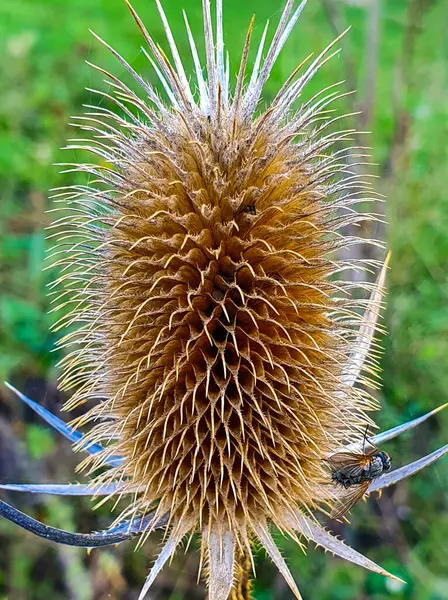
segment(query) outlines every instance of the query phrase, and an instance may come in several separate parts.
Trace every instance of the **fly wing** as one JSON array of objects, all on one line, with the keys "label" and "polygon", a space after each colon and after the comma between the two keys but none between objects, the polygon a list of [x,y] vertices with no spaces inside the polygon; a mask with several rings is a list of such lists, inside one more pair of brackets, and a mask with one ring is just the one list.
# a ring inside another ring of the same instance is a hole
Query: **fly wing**
[{"label": "fly wing", "polygon": [[345,489],[340,497],[336,502],[331,513],[331,519],[339,519],[345,515],[365,494],[371,482],[367,481],[358,485],[354,485],[347,489]]},{"label": "fly wing", "polygon": [[334,454],[326,459],[326,461],[329,465],[332,471],[336,471],[344,469],[348,469],[358,467],[362,468],[368,465],[370,461],[370,456],[371,455],[367,454],[344,452],[340,452]]}]

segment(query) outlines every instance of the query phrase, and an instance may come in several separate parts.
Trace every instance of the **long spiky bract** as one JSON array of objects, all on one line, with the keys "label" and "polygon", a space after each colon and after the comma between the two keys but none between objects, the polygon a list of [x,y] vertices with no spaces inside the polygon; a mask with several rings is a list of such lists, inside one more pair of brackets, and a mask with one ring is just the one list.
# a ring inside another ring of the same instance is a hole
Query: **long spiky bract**
[{"label": "long spiky bract", "polygon": [[[368,384],[376,369],[373,337],[380,307],[386,264],[376,284],[355,284],[372,293],[368,302],[354,291],[356,285],[340,275],[348,269],[369,270],[375,263],[336,260],[341,252],[366,241],[345,234],[347,226],[374,219],[372,214],[356,212],[356,205],[375,196],[364,178],[346,168],[345,151],[364,159],[363,149],[336,150],[351,138],[353,130],[334,130],[339,120],[328,107],[343,96],[333,85],[298,105],[306,84],[336,52],[335,43],[299,66],[264,111],[257,107],[275,62],[305,5],[288,0],[269,46],[264,28],[251,74],[248,69],[253,20],[248,31],[234,87],[225,55],[221,0],[217,0],[215,28],[209,0],[203,0],[206,65],[202,65],[185,13],[185,21],[197,79],[190,84],[162,6],[155,0],[167,37],[171,60],[153,39],[129,3],[125,0],[147,44],[145,51],[169,102],[102,39],[97,36],[140,87],[139,93],[102,68],[111,89],[98,93],[103,103],[75,121],[91,136],[69,146],[96,154],[96,162],[66,167],[89,175],[90,184],[58,189],[55,197],[69,213],[54,222],[53,263],[62,273],[50,288],[63,315],[54,328],[67,331],[59,345],[67,350],[59,389],[73,392],[67,410],[96,401],[72,426],[92,425],[84,436],[25,397],[19,396],[89,456],[81,465],[92,473],[101,470],[89,486],[26,486],[30,492],[85,494],[126,499],[125,507],[105,537],[108,544],[140,534],[142,543],[155,527],[165,526],[168,538],[145,583],[141,599],[185,535],[198,531],[202,539],[201,561],[206,567],[210,599],[225,600],[243,584],[234,580],[236,556],[252,563],[251,544],[256,540],[263,545],[298,599],[299,591],[270,533],[271,523],[298,541],[301,535],[347,559],[384,574],[389,574],[323,530],[312,515],[319,508],[328,514],[334,500],[325,459],[339,447],[359,446],[377,403],[364,391],[354,387],[355,381]],[[50,539],[53,533],[3,502],[0,514]],[[62,543],[82,543],[65,532],[56,534]],[[414,427],[428,415],[402,428]]]}]

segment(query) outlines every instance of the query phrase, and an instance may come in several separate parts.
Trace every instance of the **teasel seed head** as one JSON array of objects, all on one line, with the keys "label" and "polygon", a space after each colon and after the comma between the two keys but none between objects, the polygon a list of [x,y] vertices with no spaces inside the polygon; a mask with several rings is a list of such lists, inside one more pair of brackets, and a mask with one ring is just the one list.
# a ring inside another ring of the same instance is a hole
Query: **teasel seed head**
[{"label": "teasel seed head", "polygon": [[[269,48],[264,30],[250,76],[247,67],[253,20],[249,29],[235,86],[224,53],[221,0],[217,0],[216,32],[212,24],[209,0],[203,0],[207,75],[205,79],[193,36],[185,19],[196,71],[195,86],[190,85],[162,7],[156,0],[170,47],[171,59],[157,45],[131,6],[127,3],[146,41],[150,58],[169,103],[115,51],[104,42],[141,88],[139,94],[110,73],[95,67],[107,76],[112,91],[97,93],[106,101],[78,121],[91,136],[70,146],[89,150],[100,158],[95,164],[74,165],[73,169],[90,175],[90,184],[57,191],[69,214],[56,221],[55,265],[63,272],[53,287],[64,315],[55,328],[68,330],[60,345],[68,350],[59,389],[72,392],[68,410],[89,403],[89,409],[75,425],[92,424],[86,439],[93,443],[106,442],[105,449],[82,463],[91,472],[100,470],[116,456],[123,457],[111,468],[95,477],[96,488],[116,482],[129,500],[116,522],[139,520],[154,513],[144,532],[149,535],[158,519],[167,515],[167,541],[142,591],[142,597],[183,536],[198,530],[202,536],[202,556],[207,566],[210,598],[226,600],[233,584],[235,553],[251,555],[251,540],[259,540],[283,574],[298,598],[299,592],[268,530],[271,523],[297,539],[298,513],[312,515],[317,508],[332,507],[324,458],[345,444],[360,443],[376,404],[366,392],[352,386],[360,371],[359,348],[366,373],[375,371],[374,355],[367,351],[374,326],[362,312],[366,301],[359,299],[341,272],[361,265],[336,258],[361,240],[345,234],[348,226],[374,219],[372,214],[355,212],[356,205],[373,197],[369,184],[346,167],[346,151],[336,149],[351,138],[353,130],[334,132],[339,120],[328,107],[344,95],[335,85],[304,101],[300,100],[307,83],[335,53],[335,41],[313,60],[304,61],[265,109],[258,108],[262,92],[275,62],[303,8],[288,0]],[[360,286],[378,293],[379,288],[366,282]]]}]

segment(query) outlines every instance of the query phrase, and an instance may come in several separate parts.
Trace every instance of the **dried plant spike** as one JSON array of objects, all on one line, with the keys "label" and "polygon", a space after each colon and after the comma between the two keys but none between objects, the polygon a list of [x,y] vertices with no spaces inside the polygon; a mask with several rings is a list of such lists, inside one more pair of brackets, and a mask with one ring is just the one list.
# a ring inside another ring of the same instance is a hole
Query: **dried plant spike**
[{"label": "dried plant spike", "polygon": [[164,543],[163,547],[148,576],[139,596],[138,600],[142,600],[146,597],[147,593],[158,574],[175,551],[182,538],[186,535],[191,527],[191,523],[185,522],[182,527],[172,530],[167,541]]},{"label": "dried plant spike", "polygon": [[[88,442],[81,433],[54,415],[42,406],[29,398],[7,382],[3,384],[43,419],[71,442],[76,443],[78,448],[83,450],[93,455],[101,453],[105,450],[100,444],[96,443]],[[107,457],[107,464],[110,466],[116,466],[121,463],[122,459],[118,456]]]},{"label": "dried plant spike", "polygon": [[355,345],[355,352],[351,357],[345,370],[342,377],[343,382],[349,386],[353,386],[358,379],[369,352],[370,348],[377,326],[377,321],[380,313],[381,301],[383,295],[387,270],[391,256],[391,251],[387,255],[379,275],[374,289],[369,300],[369,305],[365,312],[363,322],[359,330],[357,339]]},{"label": "dried plant spike", "polygon": [[[340,259],[353,244],[381,245],[378,241],[344,235],[348,226],[376,220],[374,215],[356,211],[356,205],[370,200],[369,186],[362,176],[350,173],[339,145],[347,142],[354,130],[333,131],[345,115],[333,116],[332,105],[345,96],[330,86],[297,107],[294,102],[306,92],[306,85],[338,52],[339,36],[306,67],[306,58],[281,87],[270,106],[257,109],[274,64],[307,3],[287,0],[266,53],[267,25],[261,35],[252,73],[248,74],[251,22],[238,71],[231,77],[223,27],[223,1],[202,0],[205,57],[201,57],[185,13],[184,17],[197,81],[190,81],[160,0],[155,0],[170,51],[169,58],[147,29],[128,0],[124,0],[146,43],[144,53],[155,71],[166,99],[105,41],[95,36],[135,81],[129,86],[100,67],[92,66],[109,80],[110,92],[96,92],[101,102],[75,123],[91,136],[69,145],[94,154],[95,162],[63,165],[66,173],[83,172],[89,183],[56,190],[64,216],[55,219],[49,234],[56,244],[51,257],[60,275],[50,288],[61,314],[54,331],[64,332],[58,346],[64,351],[58,389],[71,395],[65,409],[89,408],[69,426],[8,384],[9,389],[88,456],[79,466],[93,476],[89,487],[10,484],[9,489],[65,495],[88,492],[123,504],[108,532],[87,536],[54,530],[0,501],[0,515],[43,537],[63,543],[98,546],[124,541],[138,535],[141,546],[154,529],[163,527],[167,535],[138,600],[145,598],[157,575],[186,535],[201,532],[201,561],[210,599],[226,600],[235,584],[236,559],[243,555],[252,560],[251,541],[261,542],[298,600],[300,591],[270,532],[272,526],[298,541],[302,535],[344,558],[381,574],[392,576],[334,538],[306,516],[332,508],[336,498],[326,498],[329,484],[325,459],[338,449],[361,443],[379,403],[354,384],[376,368],[371,346],[378,318],[388,259],[384,263],[367,305],[341,271],[360,269],[359,262]],[[394,477],[404,476],[445,454],[445,448]],[[372,289],[371,282],[359,282],[359,290]]]},{"label": "dried plant spike", "polygon": [[[369,444],[377,447],[414,428],[426,421],[429,418],[444,410],[448,406],[448,402],[421,416],[402,424],[368,438]],[[338,450],[338,452],[358,452],[362,450],[364,441],[359,441],[352,444],[347,445]]]},{"label": "dried plant spike", "polygon": [[209,578],[210,582],[209,587],[209,600],[228,600],[229,595],[233,584],[234,556],[235,552],[235,535],[231,532],[227,532],[222,535],[212,532],[205,536],[205,541],[208,547],[208,560]]},{"label": "dried plant spike", "polygon": [[433,416],[445,409],[448,405],[448,403],[445,403],[422,416],[395,427],[389,430],[385,431],[370,438],[370,442],[376,446],[377,446],[393,439],[399,435],[414,428],[422,423],[432,416]]},{"label": "dried plant spike", "polygon": [[90,485],[80,484],[0,484],[0,488],[7,491],[28,492],[26,493],[71,496],[107,496],[113,494],[120,493],[120,486],[117,484],[106,485],[96,489]]},{"label": "dried plant spike", "polygon": [[350,547],[327,531],[326,529],[305,515],[299,514],[296,517],[296,528],[304,537],[331,553],[362,567],[382,575],[404,583],[406,582],[394,575],[390,573],[381,567]]},{"label": "dried plant spike", "polygon": [[266,523],[258,523],[254,525],[255,533],[268,555],[274,563],[284,578],[297,600],[302,600],[302,597],[281,553],[273,539],[269,531]]}]

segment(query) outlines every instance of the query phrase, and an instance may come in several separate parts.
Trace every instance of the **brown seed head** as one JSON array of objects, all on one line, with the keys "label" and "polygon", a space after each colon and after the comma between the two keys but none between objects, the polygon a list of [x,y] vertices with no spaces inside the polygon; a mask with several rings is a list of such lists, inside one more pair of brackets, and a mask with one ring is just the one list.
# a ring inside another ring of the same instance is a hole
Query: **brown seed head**
[{"label": "brown seed head", "polygon": [[[340,234],[344,227],[372,216],[354,213],[352,206],[364,199],[364,184],[344,171],[343,155],[332,148],[351,134],[331,132],[327,106],[338,94],[326,90],[295,112],[290,107],[325,58],[325,52],[304,73],[294,74],[265,113],[253,116],[261,91],[295,16],[288,23],[289,2],[264,63],[256,62],[249,86],[243,87],[250,29],[234,94],[230,97],[220,41],[219,12],[216,55],[210,26],[209,7],[204,3],[208,85],[198,69],[199,104],[193,97],[168,30],[174,65],[169,62],[137,19],[157,63],[172,106],[164,105],[151,87],[133,73],[145,92],[140,97],[109,73],[115,94],[107,97],[124,117],[103,107],[83,119],[83,128],[93,132],[90,149],[102,158],[100,165],[79,167],[97,178],[88,188],[77,186],[63,199],[74,207],[59,238],[63,258],[57,263],[67,268],[60,280],[75,306],[59,325],[79,325],[61,341],[72,349],[65,359],[61,390],[75,390],[68,409],[94,399],[96,403],[77,424],[94,423],[88,437],[93,441],[112,441],[100,458],[89,459],[91,468],[101,467],[110,455],[124,456],[123,462],[97,479],[123,482],[123,489],[136,491],[120,518],[144,515],[155,507],[159,516],[169,513],[174,547],[181,535],[200,527],[210,558],[210,598],[226,597],[226,561],[212,560],[217,539],[221,554],[228,539],[232,558],[234,544],[247,548],[253,534],[269,547],[265,523],[270,522],[289,532],[297,508],[308,513],[322,502],[322,485],[328,477],[322,459],[345,443],[361,439],[373,401],[346,381],[355,347],[354,327],[360,324],[358,309],[363,302],[351,299],[351,286],[336,277],[348,265],[334,258],[358,240]],[[73,236],[72,247],[66,251],[67,235]]]}]

